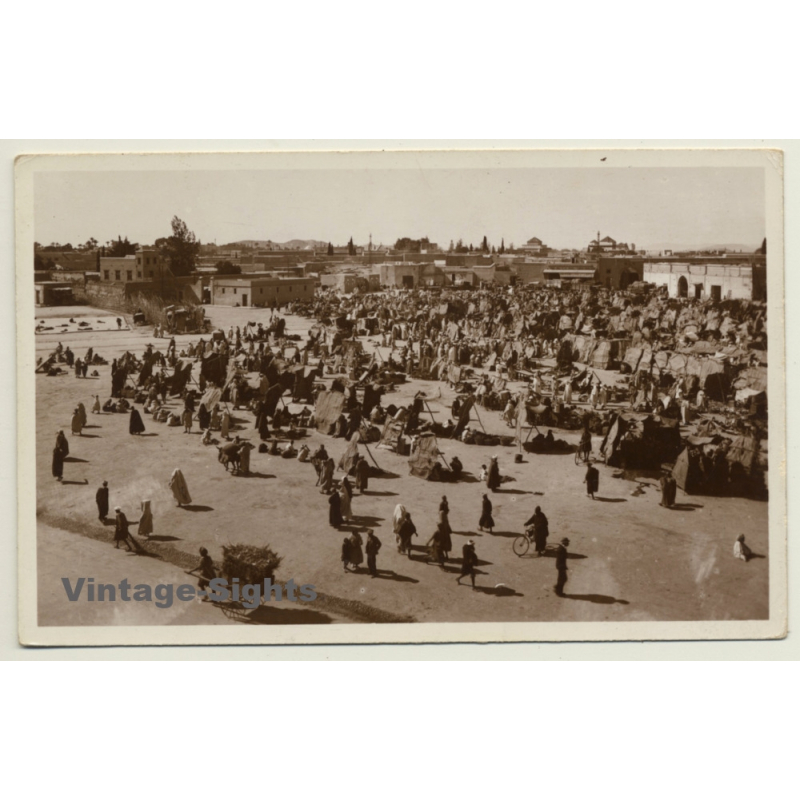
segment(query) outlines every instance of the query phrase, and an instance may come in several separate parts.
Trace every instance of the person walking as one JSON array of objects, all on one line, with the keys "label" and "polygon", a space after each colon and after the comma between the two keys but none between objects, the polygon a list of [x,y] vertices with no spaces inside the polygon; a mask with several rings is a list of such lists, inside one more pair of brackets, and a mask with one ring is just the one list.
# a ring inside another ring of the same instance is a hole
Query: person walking
[{"label": "person walking", "polygon": [[587,491],[587,495],[591,497],[594,501],[595,497],[595,493],[599,490],[599,472],[595,466],[591,463],[589,463],[585,476],[584,481],[586,483]]},{"label": "person walking", "polygon": [[400,528],[406,517],[406,510],[403,504],[397,503],[393,512],[393,532],[398,536]]},{"label": "person walking", "polygon": [[342,542],[341,549],[341,553],[340,557],[343,567],[344,572],[348,572],[348,565],[350,562],[350,541],[348,537],[344,537]]},{"label": "person walking", "polygon": [[547,517],[541,510],[540,506],[537,506],[534,513],[530,519],[525,523],[526,527],[532,526],[535,548],[538,557],[542,556],[546,549],[546,545],[549,534],[549,529]]},{"label": "person walking", "polygon": [[130,541],[130,535],[128,527],[128,521],[126,516],[122,511],[120,507],[115,507],[116,518],[114,539],[115,543],[115,549],[119,549],[120,542],[124,542],[129,552],[133,551]]},{"label": "person walking", "polygon": [[135,407],[131,407],[131,413],[129,421],[129,435],[139,435],[145,431],[145,426],[139,411]]},{"label": "person walking", "polygon": [[563,538],[558,547],[556,553],[556,559],[557,581],[555,587],[555,594],[560,597],[564,597],[564,588],[567,582],[568,578],[567,574],[568,570],[567,564],[568,554],[567,548],[571,542],[568,538]]},{"label": "person walking", "polygon": [[487,483],[487,488],[492,492],[496,492],[499,488],[501,484],[501,480],[498,461],[498,457],[495,454],[491,459],[486,481]]},{"label": "person walking", "polygon": [[410,560],[411,557],[411,541],[413,537],[418,535],[416,529],[409,512],[405,512],[405,517],[397,528],[397,534],[398,552],[407,555]]},{"label": "person walking", "polygon": [[193,416],[192,412],[189,408],[185,408],[182,414],[182,420],[184,427],[184,433],[190,434],[193,426]]},{"label": "person walking", "polygon": [[378,573],[376,559],[382,544],[380,540],[374,535],[373,529],[367,529],[367,539],[365,548],[367,556],[367,563],[369,572],[372,578],[377,577]]},{"label": "person walking", "polygon": [[186,481],[180,469],[174,469],[168,484],[179,507],[190,504],[192,501]]},{"label": "person walking", "polygon": [[62,429],[57,432],[56,447],[60,450],[63,458],[66,458],[69,454],[69,444],[67,438]]},{"label": "person walking", "polygon": [[444,570],[445,558],[445,554],[443,544],[443,533],[440,525],[437,525],[437,528],[427,544],[428,548],[428,554],[427,563],[435,562],[439,564],[440,569]]},{"label": "person walking", "polygon": [[77,405],[76,410],[80,418],[81,424],[81,428],[86,427],[88,420],[87,414],[85,406],[81,401]]},{"label": "person walking", "polygon": [[71,422],[71,429],[73,434],[82,435],[83,422],[77,406],[74,410]]},{"label": "person walking", "polygon": [[442,533],[442,546],[446,560],[452,549],[452,543],[451,536],[452,530],[449,521],[449,505],[446,496],[443,496],[439,506],[439,527]]},{"label": "person walking", "polygon": [[661,490],[661,500],[660,505],[666,508],[670,508],[674,500],[671,499],[671,476],[668,470],[664,469],[659,482]]},{"label": "person walking", "polygon": [[217,577],[213,561],[209,555],[208,550],[204,547],[200,547],[199,551],[201,558],[199,563],[194,569],[186,571],[186,574],[197,575],[199,570],[198,583],[198,595],[202,602],[207,602],[209,598],[206,590],[211,580]]},{"label": "person walking", "polygon": [[320,493],[327,494],[331,493],[333,490],[333,478],[335,467],[334,458],[328,457],[321,469],[319,482],[320,486]]},{"label": "person walking", "polygon": [[479,522],[479,530],[482,531],[485,529],[491,534],[495,524],[492,515],[493,507],[491,501],[485,493],[482,498],[482,510]]},{"label": "person walking", "polygon": [[102,486],[96,491],[96,503],[98,511],[98,519],[104,523],[108,515],[109,507],[109,495],[108,482],[103,480]]},{"label": "person walking", "polygon": [[473,592],[476,588],[475,583],[475,568],[477,564],[477,557],[475,549],[475,544],[473,540],[469,540],[462,548],[462,560],[460,576],[455,580],[460,586],[462,578],[470,576]]},{"label": "person walking", "polygon": [[349,521],[352,517],[352,505],[351,503],[353,494],[352,487],[346,476],[342,478],[339,491],[340,497],[340,505],[341,515],[344,520]]},{"label": "person walking", "polygon": [[57,445],[53,448],[52,459],[52,463],[51,468],[52,474],[59,482],[62,481],[63,475],[63,471],[64,457],[62,449]]},{"label": "person walking", "polygon": [[359,569],[364,560],[363,547],[362,549],[363,539],[358,531],[353,531],[349,539],[350,544],[349,551],[349,562],[353,568],[353,572],[358,572]]},{"label": "person walking", "polygon": [[370,467],[366,460],[366,459],[359,457],[355,465],[355,483],[356,487],[361,494],[365,494],[368,489]]},{"label": "person walking", "polygon": [[733,554],[735,558],[742,560],[746,562],[752,557],[752,551],[745,543],[745,534],[739,534],[734,545]]},{"label": "person walking", "polygon": [[676,478],[671,473],[668,477],[668,502],[670,508],[675,505],[677,492],[677,483]]},{"label": "person walking", "polygon": [[342,495],[339,492],[335,491],[329,496],[329,524],[333,527],[337,529],[344,523],[341,508]]},{"label": "person walking", "polygon": [[138,535],[150,538],[154,530],[152,513],[150,500],[141,500],[141,515],[138,526]]}]

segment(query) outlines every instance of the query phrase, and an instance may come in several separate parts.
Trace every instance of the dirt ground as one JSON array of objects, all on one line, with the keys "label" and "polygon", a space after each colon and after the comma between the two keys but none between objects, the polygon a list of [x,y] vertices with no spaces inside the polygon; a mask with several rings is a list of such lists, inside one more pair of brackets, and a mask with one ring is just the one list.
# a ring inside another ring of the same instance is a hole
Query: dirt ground
[{"label": "dirt ground", "polygon": [[[119,582],[127,569],[153,574],[153,583],[176,567],[195,566],[199,546],[206,546],[216,561],[225,543],[269,544],[284,558],[277,579],[313,584],[320,596],[311,614],[285,614],[285,622],[452,621],[608,621],[764,619],[768,617],[768,504],[745,499],[679,495],[675,510],[659,507],[660,492],[652,479],[642,494],[632,495],[638,484],[601,463],[599,496],[593,501],[585,495],[584,468],[575,464],[574,455],[524,455],[523,464],[514,464],[515,447],[490,448],[439,439],[447,458],[458,455],[467,474],[458,484],[427,482],[408,474],[407,458],[369,446],[385,475],[371,480],[367,494],[353,497],[354,524],[338,532],[328,525],[328,498],[315,487],[316,475],[312,464],[252,452],[250,477],[231,476],[218,462],[216,448],[202,446],[197,426],[190,436],[144,417],[146,435],[129,436],[127,414],[90,415],[83,437],[70,434],[71,411],[79,401],[90,411],[95,393],[104,401],[110,394],[110,366],[101,366],[98,378],[36,375],[36,429],[40,624],[109,624],[108,612],[87,612],[76,622],[75,604],[68,602],[60,578],[91,574],[97,581]],[[128,349],[140,356],[148,342],[165,352],[168,339],[153,340],[151,327],[119,331],[36,335],[36,355],[46,357],[60,340],[82,358],[89,346],[109,361]],[[151,557],[131,555],[110,545],[113,528],[99,523],[93,495],[103,480],[110,482],[110,506],[121,505],[135,534],[141,500],[150,499],[156,535],[143,546]],[[551,549],[565,535],[571,540],[567,597],[554,596],[555,559],[515,555],[511,546],[538,504],[549,518]],[[352,528],[373,528],[384,545],[378,558],[379,578],[343,572],[339,557],[342,539]],[[425,561],[424,545],[434,530],[441,495],[448,497],[454,549],[445,571]],[[492,535],[477,531],[484,488],[476,474],[497,453],[502,474],[514,478],[492,497],[496,527]],[[418,390],[425,391],[436,420],[446,420],[454,394],[443,382],[411,381],[385,397],[383,404],[408,402]],[[411,559],[397,552],[390,518],[397,502],[409,509],[419,532]],[[268,309],[207,307],[207,315],[221,328],[269,319]],[[461,546],[473,538],[479,560],[478,591],[457,583]],[[51,477],[51,452],[59,427],[69,436],[70,450],[61,484]],[[166,484],[175,466],[183,471],[194,503],[178,509]],[[220,622],[238,623],[214,610],[185,610],[171,614],[170,624],[208,624],[209,612]],[[347,443],[312,431],[305,441],[313,450],[321,440],[337,463]],[[234,414],[238,434],[258,444],[252,413],[241,410]],[[477,409],[488,432],[512,434],[498,413]],[[746,563],[732,557],[733,543],[742,532],[757,557]],[[313,320],[287,315],[287,332],[305,335]],[[58,309],[58,317],[108,313],[93,309]],[[578,433],[555,430],[555,435],[577,444]],[[145,625],[167,618],[154,611]],[[275,615],[250,622],[284,622]],[[375,349],[375,338],[363,342],[368,353]],[[179,346],[199,336],[177,336]],[[113,622],[132,624],[122,613]],[[617,373],[605,373],[604,380],[613,381]]]}]

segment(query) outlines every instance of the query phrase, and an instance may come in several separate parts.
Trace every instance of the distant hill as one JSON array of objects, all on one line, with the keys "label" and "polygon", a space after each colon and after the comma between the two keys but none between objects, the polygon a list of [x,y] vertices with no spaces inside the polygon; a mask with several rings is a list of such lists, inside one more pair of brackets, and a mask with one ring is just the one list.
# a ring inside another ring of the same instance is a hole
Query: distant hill
[{"label": "distant hill", "polygon": [[667,243],[656,243],[648,245],[646,249],[649,251],[657,251],[672,250],[673,252],[705,250],[722,251],[733,253],[754,253],[761,245],[761,241],[749,244],[721,243],[694,245]]},{"label": "distant hill", "polygon": [[276,249],[315,249],[326,248],[328,243],[318,240],[309,239],[305,240],[297,239],[293,239],[282,243],[269,240],[242,240],[221,246],[225,248],[246,247],[259,249],[260,248],[267,249],[271,248]]}]

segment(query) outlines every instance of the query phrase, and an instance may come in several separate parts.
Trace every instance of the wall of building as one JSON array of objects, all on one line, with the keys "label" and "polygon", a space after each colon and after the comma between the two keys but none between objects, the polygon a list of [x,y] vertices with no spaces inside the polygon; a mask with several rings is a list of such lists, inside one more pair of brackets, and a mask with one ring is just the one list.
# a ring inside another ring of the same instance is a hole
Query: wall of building
[{"label": "wall of building", "polygon": [[256,306],[269,307],[274,303],[281,305],[298,300],[313,300],[316,281],[310,278],[286,279],[244,279],[238,280],[211,278],[211,300],[214,305],[238,306],[249,307]]},{"label": "wall of building", "polygon": [[161,272],[165,267],[165,262],[156,249],[142,249],[136,252],[137,280],[153,280],[161,278]]},{"label": "wall of building", "polygon": [[406,288],[411,288],[415,287],[419,284],[421,269],[420,265],[414,264],[380,264],[381,286],[388,286]]},{"label": "wall of building", "polygon": [[134,311],[138,295],[160,298],[167,304],[179,304],[183,303],[200,304],[202,300],[202,279],[191,277],[174,278],[170,277],[158,282],[145,281],[135,282],[108,282],[97,280],[88,280],[83,290],[84,302],[96,307],[120,311]]},{"label": "wall of building", "polygon": [[715,297],[715,291],[721,299],[753,299],[753,267],[743,265],[697,264],[654,262],[645,264],[644,269],[644,280],[659,286],[666,286],[670,297],[687,296],[691,298],[709,299]]},{"label": "wall of building", "polygon": [[351,293],[362,284],[366,284],[366,279],[354,274],[349,273],[347,274],[332,274],[322,275],[320,279],[321,285],[326,288],[330,288],[343,293]]},{"label": "wall of building", "polygon": [[[444,256],[445,260],[445,265],[449,267],[460,267],[489,266],[495,261],[495,257],[489,254],[477,253],[467,253],[447,254]],[[439,254],[436,258],[441,259],[443,255]]]},{"label": "wall of building", "polygon": [[644,261],[640,258],[615,258],[599,257],[597,264],[596,280],[608,288],[617,289],[625,289],[631,282],[644,280]]},{"label": "wall of building", "polygon": [[100,272],[101,280],[106,281],[118,281],[125,282],[141,280],[143,278],[140,267],[137,271],[136,256],[132,255],[124,257],[101,257],[100,262]]},{"label": "wall of building", "polygon": [[42,306],[63,305],[72,304],[74,300],[71,289],[71,283],[67,282],[45,281],[35,283],[35,305]]},{"label": "wall of building", "polygon": [[118,311],[123,311],[127,310],[127,298],[125,290],[125,283],[121,282],[117,283],[113,282],[95,281],[87,282],[84,291],[86,301],[89,305],[100,308]]},{"label": "wall of building", "polygon": [[534,262],[521,264],[519,263],[514,264],[512,268],[515,272],[517,277],[517,283],[521,284],[536,283],[544,283],[545,279],[544,274],[544,269],[549,269],[553,266],[552,262],[541,261],[543,262]]}]

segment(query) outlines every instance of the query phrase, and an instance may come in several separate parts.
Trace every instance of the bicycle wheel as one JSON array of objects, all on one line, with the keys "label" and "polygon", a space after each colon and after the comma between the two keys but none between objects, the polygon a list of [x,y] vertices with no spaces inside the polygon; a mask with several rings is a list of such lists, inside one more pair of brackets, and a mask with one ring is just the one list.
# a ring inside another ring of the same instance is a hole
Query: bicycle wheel
[{"label": "bicycle wheel", "polygon": [[530,542],[527,536],[521,535],[516,538],[513,543],[513,550],[516,555],[520,557],[526,554],[530,546]]}]

